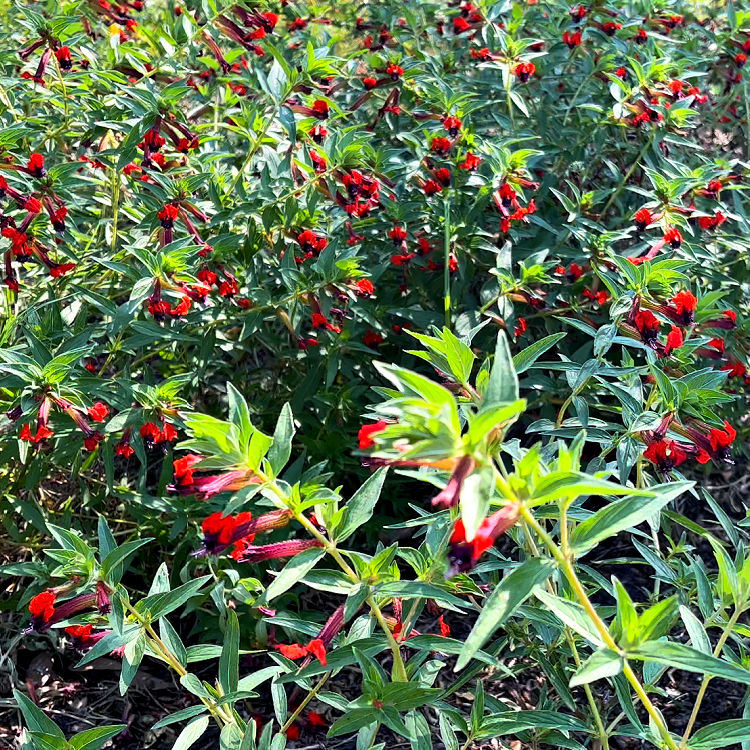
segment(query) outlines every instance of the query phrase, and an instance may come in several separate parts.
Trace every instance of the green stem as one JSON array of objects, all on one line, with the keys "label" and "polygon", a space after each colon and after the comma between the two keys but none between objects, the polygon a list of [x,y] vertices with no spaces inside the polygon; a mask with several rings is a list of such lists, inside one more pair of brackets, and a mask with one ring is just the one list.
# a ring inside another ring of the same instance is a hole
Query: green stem
[{"label": "green stem", "polygon": [[451,236],[450,213],[450,203],[447,197],[444,200],[444,299],[445,327],[451,328],[451,291],[450,268],[450,244]]},{"label": "green stem", "polygon": [[559,548],[551,537],[539,523],[527,507],[522,505],[521,510],[522,517],[543,541],[564,574],[579,603],[583,607],[606,647],[623,657],[624,664],[623,673],[641,702],[667,747],[671,750],[679,750],[661,715],[651,701],[632,668],[627,661],[627,655],[619,647],[609,631],[608,627],[597,613],[576,573],[569,550],[564,551]]},{"label": "green stem", "polygon": [[[687,743],[693,729],[709,683],[712,679],[712,675],[704,675],[684,734],[682,738],[681,747],[687,749]],[[713,651],[713,657],[719,657],[724,646],[729,636],[738,622],[739,618],[744,610],[744,608],[738,605],[735,609],[732,616],[726,624],[716,645]]]},{"label": "green stem", "polygon": [[[153,643],[155,648],[167,664],[181,677],[187,675],[187,671],[155,631],[150,623],[125,599],[121,599],[123,606],[143,628]],[[220,727],[228,723],[235,723],[232,715],[206,697],[199,696],[201,701],[205,705]]]},{"label": "green stem", "polygon": [[283,734],[291,727],[305,708],[318,694],[325,685],[332,674],[327,671],[322,677],[316,685],[310,690],[305,698],[284,724],[280,731]]},{"label": "green stem", "polygon": [[[260,478],[266,485],[292,512],[295,518],[313,538],[320,542],[325,552],[335,560],[345,574],[352,582],[357,584],[361,583],[359,578],[332,541],[331,541],[322,533],[300,512],[293,508],[288,498],[275,481],[267,477],[261,472],[256,472]],[[379,606],[371,595],[365,600],[379,625],[383,631],[392,653],[394,662],[393,667],[395,680],[403,682],[409,682],[405,664],[402,657],[399,644],[395,639],[391,630]]]}]

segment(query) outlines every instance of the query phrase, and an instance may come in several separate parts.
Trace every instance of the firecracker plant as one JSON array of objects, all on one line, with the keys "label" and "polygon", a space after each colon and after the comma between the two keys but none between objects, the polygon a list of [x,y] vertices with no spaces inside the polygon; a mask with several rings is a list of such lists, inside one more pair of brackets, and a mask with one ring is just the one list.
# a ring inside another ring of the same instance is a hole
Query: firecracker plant
[{"label": "firecracker plant", "polygon": [[[154,730],[177,724],[176,750],[199,743],[224,750],[273,750],[346,736],[357,750],[384,747],[395,734],[416,750],[494,747],[619,748],[627,739],[670,750],[709,750],[750,741],[749,696],[721,722],[701,718],[716,676],[749,686],[750,548],[746,531],[706,489],[716,477],[738,481],[744,473],[748,375],[750,107],[743,69],[750,51],[750,12],[739,3],[644,0],[575,4],[554,0],[392,3],[231,0],[0,0],[0,251],[3,257],[0,345],[0,499],[5,535],[19,553],[1,569],[14,634],[88,664],[104,656],[118,660],[123,694],[146,659],[174,677],[189,706],[160,718]],[[14,674],[23,750],[119,748],[125,725],[106,725],[67,736]],[[699,686],[682,723],[669,719],[666,670],[696,673]],[[543,684],[534,707],[514,705],[496,686],[529,672]],[[650,571],[647,585],[627,575],[635,565]]]}]

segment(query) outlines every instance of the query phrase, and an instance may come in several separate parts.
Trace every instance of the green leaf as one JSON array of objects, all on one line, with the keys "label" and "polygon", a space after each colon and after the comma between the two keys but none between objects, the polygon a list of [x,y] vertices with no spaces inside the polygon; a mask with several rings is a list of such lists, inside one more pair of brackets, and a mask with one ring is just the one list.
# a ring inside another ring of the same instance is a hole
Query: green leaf
[{"label": "green leaf", "polygon": [[192,746],[205,732],[209,723],[209,718],[204,716],[194,719],[185,727],[177,738],[171,750],[186,750]]},{"label": "green leaf", "polygon": [[513,362],[517,375],[527,371],[541,355],[554,346],[568,334],[565,332],[550,335],[532,343],[513,357]]},{"label": "green leaf", "polygon": [[578,604],[556,596],[548,592],[541,587],[537,587],[534,591],[534,596],[538,599],[566,625],[581,635],[594,645],[600,648],[603,644],[600,636],[594,627],[582,606]]},{"label": "green leaf", "polygon": [[267,588],[264,597],[267,602],[284,593],[290,588],[300,581],[314,568],[317,563],[325,554],[325,550],[321,548],[312,548],[303,551],[291,558]]},{"label": "green leaf", "polygon": [[182,721],[185,719],[192,718],[208,711],[205,705],[194,705],[168,715],[154,724],[152,728],[154,730]]},{"label": "green leaf", "polygon": [[465,643],[454,670],[458,671],[464,667],[492,634],[532,592],[535,586],[550,576],[554,568],[553,560],[545,558],[531,558],[520,565],[502,580],[484,604],[483,609]]},{"label": "green leaf", "polygon": [[664,641],[651,641],[640,645],[636,648],[627,651],[627,657],[654,662],[676,668],[711,676],[720,677],[745,684],[750,684],[750,671],[733,665],[723,660],[683,644]]},{"label": "green leaf", "polygon": [[621,672],[624,666],[624,659],[615,652],[607,649],[602,649],[593,653],[577,670],[570,680],[570,687],[573,687],[589,683],[603,678],[615,676]]},{"label": "green leaf", "polygon": [[686,606],[682,605],[679,608],[680,614],[693,647],[704,653],[711,654],[712,650],[710,640],[703,625],[697,617]]},{"label": "green leaf", "polygon": [[159,626],[160,637],[164,642],[183,667],[187,666],[187,651],[180,637],[171,624],[166,618],[160,618],[158,622]]},{"label": "green leaf", "polygon": [[236,612],[232,609],[227,609],[227,620],[223,647],[219,663],[219,684],[225,694],[237,691],[239,679],[239,648],[240,634],[238,618]]},{"label": "green leaf", "polygon": [[369,521],[378,502],[387,471],[387,467],[383,467],[370,476],[345,505],[340,525],[335,531],[335,540],[339,542],[343,541],[353,534],[356,530]]},{"label": "green leaf", "polygon": [[731,719],[713,723],[695,732],[687,745],[692,750],[711,750],[733,744],[750,740],[750,719]]},{"label": "green leaf", "polygon": [[116,584],[122,575],[122,570],[123,564],[127,558],[134,554],[137,549],[153,540],[150,537],[127,542],[109,552],[101,563],[101,576],[106,579]]},{"label": "green leaf", "polygon": [[285,403],[282,408],[276,424],[273,436],[273,442],[268,452],[267,457],[273,475],[276,476],[280,473],[289,460],[292,449],[292,442],[295,432],[293,413],[289,403]]},{"label": "green leaf", "polygon": [[13,690],[13,696],[20,709],[26,725],[30,731],[51,735],[59,738],[66,739],[63,731],[32,701],[25,695],[17,690]]},{"label": "green leaf", "polygon": [[574,555],[579,556],[592,549],[601,541],[629,528],[634,527],[652,517],[672,500],[694,486],[694,482],[683,481],[652,487],[646,494],[636,494],[607,505],[576,527],[571,535],[571,543]]},{"label": "green leaf", "polygon": [[118,724],[90,729],[79,733],[70,739],[69,744],[76,750],[98,750],[111,739],[121,733],[127,726],[123,724]]},{"label": "green leaf", "polygon": [[150,595],[141,600],[136,604],[136,608],[141,612],[148,611],[151,615],[152,619],[156,619],[164,616],[179,607],[198,592],[198,590],[212,577],[207,575],[188,582],[171,591],[167,592]]},{"label": "green leaf", "polygon": [[453,334],[449,329],[444,328],[442,332],[442,338],[445,346],[444,353],[451,371],[457,382],[463,384],[467,384],[471,375],[475,356],[470,347]]},{"label": "green leaf", "polygon": [[483,406],[493,405],[499,402],[514,402],[518,400],[519,396],[518,380],[505,332],[500,331],[497,338],[495,355],[483,399]]}]

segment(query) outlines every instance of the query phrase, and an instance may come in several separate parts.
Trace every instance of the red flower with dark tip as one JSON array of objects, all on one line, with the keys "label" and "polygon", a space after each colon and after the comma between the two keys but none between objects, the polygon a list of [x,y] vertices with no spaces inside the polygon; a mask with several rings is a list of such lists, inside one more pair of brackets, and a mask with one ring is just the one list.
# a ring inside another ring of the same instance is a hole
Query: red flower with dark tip
[{"label": "red flower with dark tip", "polygon": [[656,343],[660,324],[658,320],[654,314],[648,310],[639,310],[636,314],[634,320],[635,326],[639,333],[643,342],[652,347]]},{"label": "red flower with dark tip", "polygon": [[44,158],[40,153],[32,153],[26,165],[26,168],[32,176],[39,178],[43,177],[46,174]]},{"label": "red flower with dark tip", "polygon": [[697,304],[697,298],[689,291],[685,290],[678,293],[671,299],[671,304],[677,312],[678,320],[683,325],[691,325],[694,321],[694,315]]},{"label": "red flower with dark tip", "polygon": [[658,440],[651,443],[643,453],[644,457],[650,461],[658,467],[660,471],[666,473],[679,466],[687,460],[688,454],[682,449],[678,443],[673,440]]},{"label": "red flower with dark tip", "polygon": [[650,210],[646,208],[640,208],[636,213],[634,217],[635,222],[639,231],[643,230],[652,223],[654,219],[652,214]]},{"label": "red flower with dark tip", "polygon": [[54,54],[62,70],[70,70],[72,67],[72,60],[70,48],[66,46],[63,46],[56,50]]},{"label": "red flower with dark tip", "polygon": [[430,150],[434,153],[444,155],[448,153],[452,146],[452,141],[448,138],[440,136],[432,139],[430,146]]},{"label": "red flower with dark tip", "polygon": [[617,30],[622,29],[622,24],[615,22],[610,21],[605,23],[601,27],[605,34],[609,36],[614,36]]},{"label": "red flower with dark tip", "polygon": [[28,606],[29,611],[32,617],[32,628],[40,632],[47,629],[55,613],[55,606],[56,596],[54,592],[50,591],[45,591],[38,594],[31,599]]},{"label": "red flower with dark tip", "polygon": [[392,63],[386,67],[386,73],[395,81],[400,79],[404,72],[404,68],[400,66]]},{"label": "red flower with dark tip", "polygon": [[178,207],[173,204],[167,204],[159,211],[157,215],[161,222],[162,227],[166,229],[170,229],[174,227],[174,222],[178,215],[179,211]]},{"label": "red flower with dark tip", "polygon": [[479,560],[482,555],[493,546],[497,537],[515,525],[520,513],[520,503],[510,503],[483,520],[472,540],[468,540],[464,522],[460,519],[455,523],[450,541],[450,548],[448,553],[449,569],[447,574],[450,578],[458,573],[470,571]]},{"label": "red flower with dark tip", "polygon": [[313,115],[319,119],[326,119],[329,115],[329,107],[328,103],[324,100],[318,99],[313,103],[312,110]]},{"label": "red flower with dark tip", "polygon": [[527,83],[534,74],[536,70],[536,68],[534,64],[530,62],[523,62],[516,65],[513,71],[514,73],[521,83]]},{"label": "red flower with dark tip", "polygon": [[464,160],[457,166],[461,169],[471,171],[476,170],[483,159],[477,155],[472,154],[471,152],[467,152]]},{"label": "red flower with dark tip", "polygon": [[462,121],[458,118],[454,116],[448,116],[443,119],[443,125],[445,129],[449,134],[451,138],[455,138],[458,134],[462,125]]},{"label": "red flower with dark tip", "polygon": [[359,450],[367,450],[375,445],[375,441],[373,440],[373,436],[383,431],[389,424],[384,420],[380,420],[374,423],[365,425],[361,427],[358,433]]},{"label": "red flower with dark tip", "polygon": [[663,237],[665,243],[669,243],[673,249],[678,249],[681,245],[683,241],[683,237],[680,231],[675,227],[670,227],[665,233]]},{"label": "red flower with dark tip", "polygon": [[575,32],[565,31],[562,36],[562,41],[571,49],[581,45],[582,41],[582,34],[580,30],[576,30]]},{"label": "red flower with dark tip", "polygon": [[365,89],[370,90],[374,89],[378,83],[377,79],[373,77],[365,77],[362,82]]},{"label": "red flower with dark tip", "polygon": [[84,439],[84,447],[89,451],[93,451],[97,448],[98,444],[104,440],[104,435],[97,431],[95,431],[88,435]]}]

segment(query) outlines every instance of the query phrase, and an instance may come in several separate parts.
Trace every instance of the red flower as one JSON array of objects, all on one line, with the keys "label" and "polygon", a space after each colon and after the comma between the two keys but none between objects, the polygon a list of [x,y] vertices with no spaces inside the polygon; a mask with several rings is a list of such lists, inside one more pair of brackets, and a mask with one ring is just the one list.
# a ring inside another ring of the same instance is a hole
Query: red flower
[{"label": "red flower", "polygon": [[46,172],[44,164],[44,157],[38,153],[32,153],[26,165],[26,169],[34,176],[38,178],[45,176]]},{"label": "red flower", "polygon": [[454,18],[452,22],[453,30],[454,34],[459,34],[464,32],[470,28],[469,23],[463,17],[459,16]]},{"label": "red flower", "polygon": [[326,727],[327,723],[323,714],[313,711],[309,711],[306,715],[306,719],[310,727]]},{"label": "red flower", "polygon": [[61,264],[55,264],[49,268],[49,273],[51,277],[56,278],[65,275],[69,271],[75,268],[76,264],[72,263],[63,263]]},{"label": "red flower", "polygon": [[452,141],[448,138],[439,136],[433,138],[430,145],[430,148],[433,153],[437,153],[441,155],[446,155],[452,146]]},{"label": "red flower", "polygon": [[[248,512],[239,513],[235,516],[223,516],[221,510],[205,518],[202,524],[204,551],[212,555],[217,555],[240,540],[245,540],[251,544],[255,535],[252,531],[252,515]],[[192,472],[189,468],[182,476],[184,482],[189,475],[192,484]],[[200,461],[200,457],[188,456],[187,458],[196,458]],[[175,465],[175,475],[177,478],[177,469]]]},{"label": "red flower", "polygon": [[355,288],[356,292],[359,296],[368,297],[374,293],[375,289],[373,283],[368,279],[358,279],[355,283]]},{"label": "red flower", "polygon": [[297,241],[304,252],[314,255],[318,254],[327,247],[328,243],[325,237],[317,235],[310,230],[305,230],[297,236]]},{"label": "red flower", "polygon": [[659,322],[652,312],[645,310],[639,310],[635,316],[634,323],[644,342],[651,346],[656,342],[658,334]]},{"label": "red flower", "polygon": [[610,21],[602,24],[602,30],[609,36],[613,36],[616,31],[622,28],[622,24],[615,22]]},{"label": "red flower", "polygon": [[372,436],[384,430],[389,424],[384,420],[380,420],[375,423],[364,425],[359,430],[358,434],[359,450],[366,450],[375,445],[375,441],[373,440]]},{"label": "red flower", "polygon": [[285,734],[286,738],[293,741],[299,739],[300,735],[300,730],[298,726],[293,724],[285,730]]},{"label": "red flower", "polygon": [[372,77],[365,77],[362,82],[364,86],[367,90],[371,90],[375,88],[378,82],[376,78]]},{"label": "red flower", "polygon": [[726,451],[733,442],[737,434],[736,430],[725,420],[723,424],[725,429],[711,429],[708,437],[711,447],[715,452]]},{"label": "red flower", "polygon": [[516,65],[513,71],[520,82],[525,83],[529,81],[531,77],[535,72],[536,68],[534,64],[530,62],[523,62]]},{"label": "red flower", "polygon": [[313,103],[312,110],[313,115],[319,119],[326,119],[329,114],[329,107],[328,103],[324,100],[318,99]]},{"label": "red flower", "polygon": [[486,61],[492,59],[492,55],[489,48],[485,47],[478,50],[472,49],[470,52],[471,57],[478,60]]},{"label": "red flower", "polygon": [[397,225],[395,225],[388,233],[388,237],[393,240],[394,244],[399,244],[403,242],[407,237],[407,233],[405,229]]},{"label": "red flower", "polygon": [[375,331],[367,330],[363,337],[363,343],[367,346],[373,348],[377,348],[383,341],[383,336]]},{"label": "red flower", "polygon": [[441,637],[450,637],[451,633],[450,626],[445,622],[443,614],[439,616],[438,622],[440,630]]},{"label": "red flower", "polygon": [[442,192],[442,188],[438,182],[432,179],[428,179],[423,183],[422,188],[425,195],[433,195],[437,193]]},{"label": "red flower", "polygon": [[672,298],[671,303],[674,307],[680,320],[685,326],[694,323],[694,314],[697,304],[697,298],[689,291],[681,291]]},{"label": "red flower", "polygon": [[636,213],[634,217],[635,222],[640,232],[653,222],[654,218],[650,210],[646,208],[640,208]]},{"label": "red flower", "polygon": [[740,68],[744,67],[747,61],[747,56],[742,53],[738,53],[734,58],[735,65]]},{"label": "red flower", "polygon": [[87,410],[89,418],[98,423],[104,422],[109,413],[109,407],[101,402],[97,402]]},{"label": "red flower", "polygon": [[675,227],[670,227],[665,233],[663,237],[664,241],[670,244],[673,249],[679,248],[683,241],[683,237],[680,231]]},{"label": "red flower", "polygon": [[498,536],[506,531],[515,524],[519,516],[519,503],[510,503],[484,519],[472,540],[467,539],[466,530],[463,522],[460,518],[455,524],[450,541],[448,557],[450,565],[448,573],[449,577],[461,572],[465,572],[472,569],[484,553],[493,546]]},{"label": "red flower", "polygon": [[606,291],[600,290],[602,291],[594,292],[586,287],[582,293],[582,297],[596,303],[600,306],[604,305],[609,299],[609,295]]},{"label": "red flower", "polygon": [[56,58],[62,70],[70,70],[72,67],[72,59],[69,46],[62,46],[54,52]]},{"label": "red flower", "polygon": [[527,322],[525,318],[521,317],[517,319],[517,323],[514,329],[514,335],[516,338],[522,335],[527,329]]},{"label": "red flower", "polygon": [[55,613],[55,604],[56,596],[54,592],[50,591],[45,591],[38,594],[31,599],[28,606],[29,611],[32,617],[32,627],[36,630],[44,630],[50,623]]},{"label": "red flower", "polygon": [[688,454],[673,440],[658,440],[651,443],[643,453],[644,457],[657,466],[663,472],[668,472],[685,462]]},{"label": "red flower", "polygon": [[642,44],[646,42],[648,38],[648,34],[646,30],[642,28],[639,28],[635,35],[633,39],[637,44]]},{"label": "red flower", "polygon": [[562,41],[567,45],[570,50],[577,46],[581,45],[582,41],[582,34],[580,30],[576,30],[575,32],[565,31],[562,36]]},{"label": "red flower", "polygon": [[460,129],[462,125],[462,121],[458,118],[454,116],[448,116],[443,119],[443,125],[445,129],[453,139],[457,136]]},{"label": "red flower", "polygon": [[394,80],[398,80],[403,74],[404,70],[401,66],[391,63],[386,69],[386,73]]},{"label": "red flower", "polygon": [[84,437],[84,446],[88,451],[92,451],[96,449],[99,443],[104,440],[104,435],[97,431],[95,431],[88,435]]},{"label": "red flower", "polygon": [[472,154],[471,152],[467,152],[463,162],[459,163],[458,167],[461,169],[472,171],[478,168],[479,165],[482,160],[480,156]]},{"label": "red flower", "polygon": [[173,204],[167,204],[159,211],[157,215],[161,222],[162,227],[166,229],[170,229],[174,226],[174,222],[178,215],[179,211],[178,207]]},{"label": "red flower", "polygon": [[684,343],[684,338],[681,329],[675,326],[671,326],[671,330],[667,337],[666,346],[664,351],[664,355],[667,356],[671,355],[675,350],[681,348]]},{"label": "red flower", "polygon": [[42,203],[37,199],[33,197],[29,197],[24,204],[24,208],[31,213],[36,214],[40,213],[42,209]]}]

